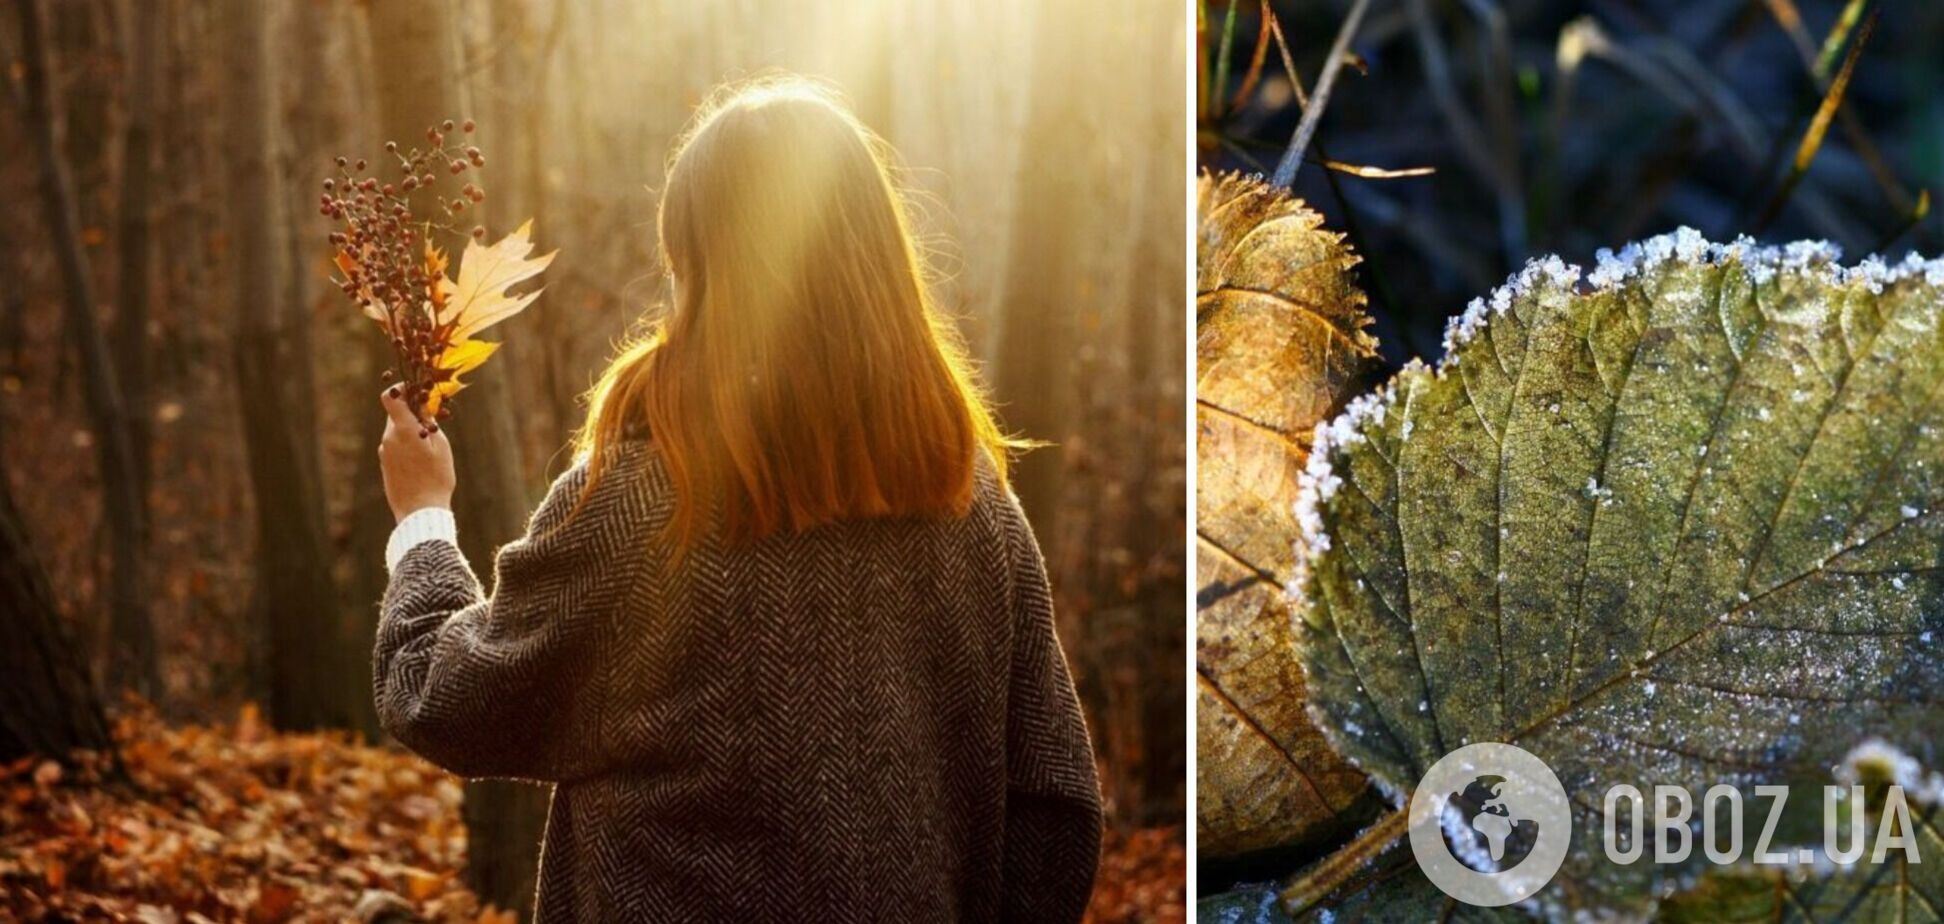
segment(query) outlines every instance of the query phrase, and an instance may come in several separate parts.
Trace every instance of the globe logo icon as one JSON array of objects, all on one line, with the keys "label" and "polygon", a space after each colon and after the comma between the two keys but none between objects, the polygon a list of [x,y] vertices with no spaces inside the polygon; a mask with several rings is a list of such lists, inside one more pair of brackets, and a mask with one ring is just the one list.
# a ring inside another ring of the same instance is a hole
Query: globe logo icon
[{"label": "globe logo icon", "polygon": [[1456,831],[1446,830],[1447,841],[1459,840],[1455,851],[1461,861],[1473,860],[1480,846],[1491,863],[1483,868],[1469,861],[1467,865],[1482,872],[1490,872],[1515,867],[1526,858],[1537,839],[1538,821],[1519,813],[1501,794],[1506,788],[1506,778],[1495,774],[1476,776],[1462,791],[1450,794],[1448,805],[1458,812],[1465,828]]},{"label": "globe logo icon", "polygon": [[1571,837],[1572,817],[1564,788],[1550,768],[1531,753],[1512,745],[1487,742],[1468,745],[1442,757],[1425,774],[1410,799],[1408,819],[1409,841],[1421,871],[1446,894],[1469,904],[1493,908],[1522,901],[1544,888],[1563,863]]}]

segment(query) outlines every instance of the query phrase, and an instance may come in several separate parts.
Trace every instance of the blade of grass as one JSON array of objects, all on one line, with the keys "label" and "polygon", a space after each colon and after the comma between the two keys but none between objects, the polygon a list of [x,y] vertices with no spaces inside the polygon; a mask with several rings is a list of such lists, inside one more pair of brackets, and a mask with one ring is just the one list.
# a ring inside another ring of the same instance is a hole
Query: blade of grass
[{"label": "blade of grass", "polygon": [[1369,6],[1369,0],[1356,0],[1338,31],[1315,87],[1311,100],[1304,110],[1302,119],[1272,178],[1274,185],[1285,187],[1291,186],[1319,121],[1327,105],[1350,44]]},{"label": "blade of grass", "polygon": [[[1425,84],[1466,165],[1492,188],[1498,211],[1503,266],[1522,262],[1526,230],[1525,208],[1516,177],[1516,152],[1508,149],[1517,140],[1508,122],[1495,122],[1497,144],[1488,144],[1486,132],[1461,101],[1444,44],[1425,0],[1412,0],[1409,4],[1418,56],[1425,73]],[[1489,33],[1492,28],[1492,8],[1474,9]],[[1488,88],[1495,82],[1488,78],[1482,81]],[[1489,99],[1499,95],[1487,93]]]},{"label": "blade of grass", "polygon": [[1825,40],[1817,59],[1813,70],[1818,82],[1828,79],[1830,69],[1847,38],[1850,31],[1854,28],[1867,4],[1867,0],[1849,0],[1831,31]]},{"label": "blade of grass", "polygon": [[1420,65],[1425,72],[1425,86],[1463,160],[1481,178],[1496,184],[1498,180],[1496,164],[1484,141],[1483,131],[1459,98],[1454,77],[1440,37],[1432,21],[1427,0],[1410,0],[1409,5]]},{"label": "blade of grass", "polygon": [[1842,65],[1811,121],[1797,150],[1790,172],[1754,226],[1753,233],[1759,234],[1783,209],[1820,149],[1830,124],[1841,102],[1861,54],[1872,34],[1878,17],[1875,10],[1865,21],[1845,56]]},{"label": "blade of grass", "polygon": [[[1712,74],[1685,45],[1665,38],[1646,38],[1635,47],[1612,41],[1593,21],[1583,16],[1577,23],[1576,38],[1585,56],[1605,61],[1697,116],[1710,116],[1704,124],[1721,128],[1736,154],[1753,169],[1771,161],[1764,158],[1765,140],[1770,137],[1748,106],[1737,97],[1733,88]],[[1805,183],[1796,198],[1824,237],[1857,247],[1867,235],[1851,225],[1846,214],[1833,202],[1818,192],[1813,184]],[[1724,234],[1747,225],[1745,213],[1736,215]]]},{"label": "blade of grass", "polygon": [[[1845,138],[1862,161],[1893,210],[1900,216],[1908,216],[1915,207],[1910,192],[1884,157],[1852,106],[1842,105],[1836,115]],[[1818,92],[1827,92],[1828,79],[1818,72],[1817,50],[1792,0],[1765,0],[1773,18],[1796,47],[1805,71],[1813,81]],[[1794,135],[1811,110],[1806,102],[1786,132],[1776,136],[1778,143]],[[1769,177],[1781,154],[1779,143],[1771,151],[1771,159],[1759,176]],[[1829,37],[1839,40],[1847,32],[1846,19],[1840,19]],[[1928,240],[1929,236],[1920,226],[1919,233]],[[1751,193],[1751,197],[1761,191],[1758,185]]]},{"label": "blade of grass", "polygon": [[1263,173],[1267,168],[1245,145],[1238,140],[1226,137],[1218,137],[1215,143],[1246,164],[1257,173]]},{"label": "blade of grass", "polygon": [[1490,137],[1494,140],[1501,173],[1506,177],[1508,187],[1516,193],[1522,188],[1519,129],[1516,99],[1518,80],[1513,62],[1512,41],[1506,15],[1496,0],[1464,0],[1463,5],[1483,29],[1484,38],[1480,44],[1479,65],[1481,80],[1487,123],[1491,126]]},{"label": "blade of grass", "polygon": [[[1214,63],[1215,73],[1214,81],[1208,92],[1211,107],[1220,107],[1223,96],[1226,91],[1230,73],[1230,59],[1237,14],[1240,0],[1229,0],[1223,23],[1217,55]],[[1219,118],[1222,113],[1218,108],[1209,113],[1211,118]]]},{"label": "blade of grass", "polygon": [[1337,172],[1367,179],[1394,179],[1434,175],[1437,170],[1433,167],[1385,168],[1355,164],[1329,159],[1325,157],[1311,157],[1307,161]]},{"label": "blade of grass", "polygon": [[1561,155],[1578,83],[1580,69],[1587,56],[1586,21],[1577,19],[1565,24],[1558,33],[1554,54],[1554,75],[1545,126],[1535,170],[1535,180],[1531,197],[1531,221],[1541,241],[1550,241],[1558,237],[1559,211],[1557,205],[1563,198],[1564,175]]}]

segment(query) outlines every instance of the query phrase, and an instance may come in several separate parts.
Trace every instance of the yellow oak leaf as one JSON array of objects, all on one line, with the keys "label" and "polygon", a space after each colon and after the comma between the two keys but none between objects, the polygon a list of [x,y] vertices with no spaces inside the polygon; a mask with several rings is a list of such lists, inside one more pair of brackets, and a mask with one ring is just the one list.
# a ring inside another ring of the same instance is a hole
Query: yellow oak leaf
[{"label": "yellow oak leaf", "polygon": [[508,296],[509,288],[542,272],[553,260],[555,253],[529,258],[534,246],[530,236],[530,220],[490,247],[470,240],[462,254],[456,281],[441,276],[438,285],[436,323],[442,327],[450,326],[454,343],[465,340],[475,333],[516,314],[532,303],[540,293],[538,289],[519,296]]}]

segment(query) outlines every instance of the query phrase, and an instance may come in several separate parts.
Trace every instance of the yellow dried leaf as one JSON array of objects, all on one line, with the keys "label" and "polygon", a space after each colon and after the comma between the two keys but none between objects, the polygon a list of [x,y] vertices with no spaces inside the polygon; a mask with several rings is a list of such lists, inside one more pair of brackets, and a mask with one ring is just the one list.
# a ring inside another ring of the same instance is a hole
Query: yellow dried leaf
[{"label": "yellow dried leaf", "polygon": [[427,414],[436,414],[442,402],[465,387],[465,383],[459,380],[460,376],[475,369],[485,362],[501,345],[497,342],[465,340],[452,344],[441,355],[436,367],[440,370],[440,380],[433,385],[427,404]]},{"label": "yellow dried leaf", "polygon": [[1303,203],[1253,177],[1203,175],[1198,183],[1197,284],[1198,632],[1197,779],[1199,844],[1213,856],[1323,838],[1340,830],[1347,812],[1368,797],[1365,777],[1335,754],[1305,713],[1305,682],[1294,652],[1294,632],[1281,590],[1294,564],[1295,494],[1314,426],[1357,389],[1375,356],[1363,299],[1350,274],[1358,259]]},{"label": "yellow dried leaf", "polygon": [[466,340],[479,331],[521,311],[538,297],[540,289],[513,298],[506,293],[510,287],[538,275],[553,261],[554,253],[529,259],[534,246],[530,238],[531,220],[490,247],[471,240],[463,252],[456,281],[440,277],[436,318],[438,325],[452,325],[451,336],[455,342]]}]

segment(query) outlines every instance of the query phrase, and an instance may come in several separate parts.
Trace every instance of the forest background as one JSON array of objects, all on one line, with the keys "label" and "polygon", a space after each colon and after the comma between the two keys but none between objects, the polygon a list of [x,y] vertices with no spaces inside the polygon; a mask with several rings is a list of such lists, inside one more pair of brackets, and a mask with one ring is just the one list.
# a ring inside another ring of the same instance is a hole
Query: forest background
[{"label": "forest background", "polygon": [[[468,920],[488,904],[519,909],[529,889],[539,801],[529,787],[459,785],[380,742],[370,706],[369,653],[389,526],[374,457],[384,340],[334,286],[318,197],[335,155],[379,160],[386,139],[408,145],[441,119],[476,119],[487,200],[466,216],[497,238],[531,216],[540,251],[560,250],[539,303],[495,331],[506,345],[457,402],[461,543],[480,571],[570,459],[563,446],[584,412],[579,397],[619,342],[664,298],[653,224],[662,160],[693,107],[717,83],[782,69],[833,80],[902,155],[941,274],[941,301],[960,321],[1011,430],[1051,444],[1024,457],[1017,484],[1050,562],[1062,631],[1101,756],[1112,828],[1096,920],[1180,918],[1183,808],[1184,390],[1182,279],[1185,16],[1169,4],[639,2],[619,0],[9,0],[0,22],[0,205],[0,576],[7,615],[1,649],[0,891],[22,916],[86,912],[252,918],[381,916],[394,898],[416,915]],[[43,758],[78,744],[102,757],[58,764]]]}]

